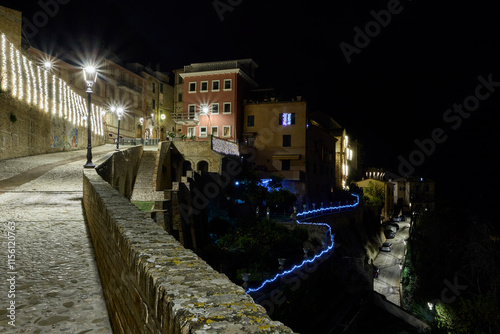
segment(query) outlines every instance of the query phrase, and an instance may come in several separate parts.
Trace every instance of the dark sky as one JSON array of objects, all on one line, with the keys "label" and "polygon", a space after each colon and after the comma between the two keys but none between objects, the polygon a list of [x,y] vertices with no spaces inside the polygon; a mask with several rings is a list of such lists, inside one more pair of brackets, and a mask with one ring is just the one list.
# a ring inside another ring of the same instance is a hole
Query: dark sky
[{"label": "dark sky", "polygon": [[[496,168],[499,138],[500,86],[474,109],[461,123],[443,120],[446,110],[475,96],[479,76],[500,83],[500,50],[499,43],[500,23],[495,1],[432,1],[426,0],[378,1],[288,1],[238,0],[200,1],[58,0],[64,3],[30,41],[34,46],[47,51],[56,50],[56,45],[63,46],[68,50],[103,45],[113,50],[125,61],[160,64],[163,71],[170,71],[190,63],[252,57],[258,63],[257,81],[264,87],[273,87],[289,96],[302,95],[308,102],[311,109],[327,112],[365,145],[367,165],[387,168],[400,176],[400,155],[407,159],[419,149],[414,140],[424,141],[431,138],[433,129],[442,128],[447,138],[444,143],[435,143],[435,148],[411,174],[422,174],[435,178],[442,193],[450,193],[460,197],[480,189],[481,196],[498,197],[491,189],[499,186]],[[43,9],[39,1],[0,1],[2,5],[23,11],[25,18],[32,21]],[[370,40],[359,46],[348,63],[339,45],[343,42],[355,47],[356,27],[365,32],[367,22],[371,32]],[[217,2],[226,6],[221,18],[214,6]],[[377,14],[384,22],[377,27],[373,22]],[[386,14],[389,7],[390,19]]]}]

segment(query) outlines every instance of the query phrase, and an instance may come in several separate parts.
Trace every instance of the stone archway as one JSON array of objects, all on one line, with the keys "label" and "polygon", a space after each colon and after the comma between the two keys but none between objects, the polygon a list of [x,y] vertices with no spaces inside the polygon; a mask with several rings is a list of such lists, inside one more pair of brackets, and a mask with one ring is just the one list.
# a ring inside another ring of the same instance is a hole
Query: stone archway
[{"label": "stone archway", "polygon": [[182,167],[182,176],[186,176],[187,175],[186,173],[187,171],[191,171],[192,170],[192,166],[191,162],[186,160],[186,161],[183,162]]},{"label": "stone archway", "polygon": [[207,173],[209,170],[209,163],[207,161],[203,160],[202,160],[198,162],[197,167],[197,171],[201,173]]}]

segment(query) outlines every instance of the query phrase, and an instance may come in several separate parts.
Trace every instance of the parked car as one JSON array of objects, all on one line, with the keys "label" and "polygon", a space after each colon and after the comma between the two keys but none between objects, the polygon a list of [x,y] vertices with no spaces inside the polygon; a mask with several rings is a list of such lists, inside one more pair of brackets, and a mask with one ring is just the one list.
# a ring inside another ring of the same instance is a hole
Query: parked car
[{"label": "parked car", "polygon": [[394,231],[390,230],[386,230],[385,229],[384,234],[387,240],[388,239],[393,239],[395,238],[395,234],[396,234]]},{"label": "parked car", "polygon": [[392,220],[394,222],[401,222],[402,221],[400,216],[396,217],[393,217]]},{"label": "parked car", "polygon": [[386,252],[390,252],[392,248],[392,243],[385,242],[380,248],[380,250]]},{"label": "parked car", "polygon": [[395,232],[399,230],[399,224],[395,222],[388,222],[383,225],[387,228],[385,229],[389,228]]},{"label": "parked car", "polygon": [[379,267],[375,266],[374,267],[374,278],[378,278],[380,271]]}]

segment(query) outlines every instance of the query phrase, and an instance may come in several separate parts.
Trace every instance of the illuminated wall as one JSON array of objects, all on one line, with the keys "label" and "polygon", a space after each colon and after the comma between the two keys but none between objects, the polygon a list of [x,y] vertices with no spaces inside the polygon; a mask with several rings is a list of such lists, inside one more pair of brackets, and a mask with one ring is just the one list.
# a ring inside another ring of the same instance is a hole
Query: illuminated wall
[{"label": "illuminated wall", "polygon": [[[86,144],[87,114],[87,99],[73,91],[65,81],[26,56],[7,39],[6,35],[2,33],[0,37],[0,86],[4,107],[1,111],[3,118],[8,118],[11,122],[2,122],[0,145],[1,158],[44,153],[55,150],[84,148]],[[92,104],[91,112],[92,138],[94,144],[102,144],[103,131],[101,117],[102,108]],[[44,125],[43,136],[36,132]],[[24,146],[28,147],[25,151]]]}]

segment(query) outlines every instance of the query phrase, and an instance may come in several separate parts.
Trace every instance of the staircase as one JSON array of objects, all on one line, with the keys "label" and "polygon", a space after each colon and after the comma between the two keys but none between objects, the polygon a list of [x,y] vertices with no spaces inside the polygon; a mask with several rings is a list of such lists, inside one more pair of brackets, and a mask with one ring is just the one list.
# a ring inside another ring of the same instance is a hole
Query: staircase
[{"label": "staircase", "polygon": [[154,201],[156,192],[154,187],[156,176],[156,170],[157,158],[158,152],[151,150],[144,150],[142,155],[141,160],[137,174],[131,197],[131,201]]}]

